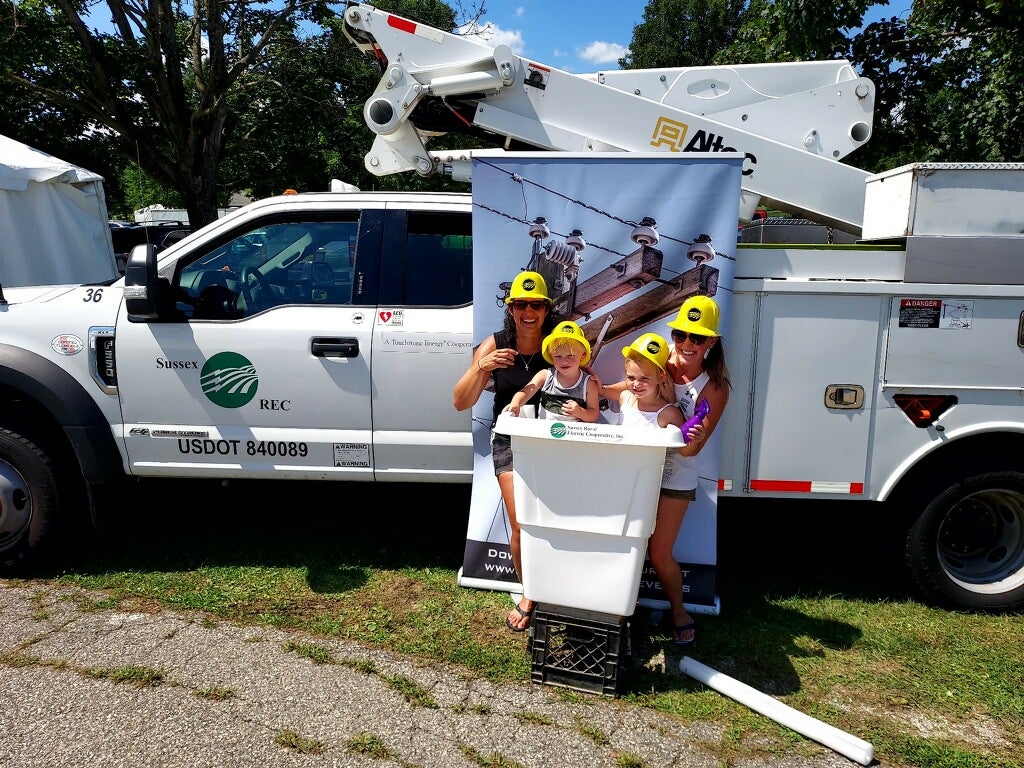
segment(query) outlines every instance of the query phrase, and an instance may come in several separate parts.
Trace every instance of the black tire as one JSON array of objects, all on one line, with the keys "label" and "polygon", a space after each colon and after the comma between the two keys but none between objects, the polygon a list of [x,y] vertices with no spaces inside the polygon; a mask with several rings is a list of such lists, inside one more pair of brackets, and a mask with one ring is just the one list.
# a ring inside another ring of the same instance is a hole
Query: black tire
[{"label": "black tire", "polygon": [[8,429],[0,429],[0,570],[7,572],[17,571],[37,558],[50,536],[58,508],[58,496],[56,474],[50,459],[37,445],[30,440]]},{"label": "black tire", "polygon": [[955,483],[933,498],[909,529],[906,544],[906,560],[915,582],[926,595],[937,602],[970,610],[1009,611],[1024,608],[1024,472],[1004,471],[977,475]]}]

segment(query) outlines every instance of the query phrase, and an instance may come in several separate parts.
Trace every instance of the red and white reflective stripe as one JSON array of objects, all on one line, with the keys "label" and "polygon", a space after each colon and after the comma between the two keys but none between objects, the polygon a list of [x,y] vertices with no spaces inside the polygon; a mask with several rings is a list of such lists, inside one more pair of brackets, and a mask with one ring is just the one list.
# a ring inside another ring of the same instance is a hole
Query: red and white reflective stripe
[{"label": "red and white reflective stripe", "polygon": [[388,15],[387,20],[388,25],[400,31],[427,38],[435,42],[441,42],[443,38],[443,33],[439,30],[433,28],[426,25],[421,25],[403,18],[391,15]]},{"label": "red and white reflective stripe", "polygon": [[548,73],[552,72],[549,67],[533,62],[529,62],[528,67],[532,69],[536,69]]},{"label": "red and white reflective stripe", "polygon": [[732,491],[732,481],[727,479],[720,478],[718,481],[718,491]]},{"label": "red and white reflective stripe", "polygon": [[755,479],[750,482],[750,490],[757,491],[795,493],[860,494],[864,494],[864,484],[860,482],[816,481],[782,480],[759,480]]}]

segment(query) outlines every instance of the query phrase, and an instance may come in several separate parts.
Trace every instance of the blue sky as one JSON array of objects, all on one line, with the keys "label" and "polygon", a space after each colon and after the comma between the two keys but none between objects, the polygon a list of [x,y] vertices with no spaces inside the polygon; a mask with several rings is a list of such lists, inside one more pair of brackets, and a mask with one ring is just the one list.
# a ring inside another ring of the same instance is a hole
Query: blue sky
[{"label": "blue sky", "polygon": [[[488,0],[481,23],[491,25],[491,45],[506,44],[517,54],[567,71],[579,73],[618,68],[617,61],[625,52],[631,40],[634,27],[642,21],[647,0]],[[910,7],[911,0],[892,0],[887,6],[875,6],[868,12],[867,20],[904,15]]]}]

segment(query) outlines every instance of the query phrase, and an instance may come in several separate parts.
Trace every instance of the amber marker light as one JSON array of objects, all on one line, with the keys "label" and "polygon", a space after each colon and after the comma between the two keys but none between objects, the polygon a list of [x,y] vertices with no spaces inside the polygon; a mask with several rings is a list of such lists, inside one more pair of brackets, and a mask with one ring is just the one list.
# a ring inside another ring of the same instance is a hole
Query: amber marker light
[{"label": "amber marker light", "polygon": [[894,401],[917,428],[925,428],[930,426],[951,407],[957,403],[957,397],[950,395],[928,395],[900,394],[893,397]]}]

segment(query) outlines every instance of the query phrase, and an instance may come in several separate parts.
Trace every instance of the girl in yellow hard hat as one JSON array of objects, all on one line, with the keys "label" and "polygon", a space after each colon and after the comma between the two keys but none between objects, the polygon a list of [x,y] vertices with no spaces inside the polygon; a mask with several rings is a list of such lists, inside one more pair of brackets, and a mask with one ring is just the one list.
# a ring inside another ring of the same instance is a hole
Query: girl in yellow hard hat
[{"label": "girl in yellow hard hat", "polygon": [[[557,319],[552,316],[551,301],[545,279],[538,272],[524,271],[515,276],[505,302],[506,310],[503,328],[485,339],[476,349],[469,367],[457,383],[453,392],[455,408],[460,411],[469,409],[476,403],[489,381],[493,380],[494,388],[493,418],[497,417],[518,391],[528,384],[543,366],[542,341],[554,328]],[[513,488],[511,437],[492,432],[491,446],[494,469],[510,524],[510,552],[515,570],[521,581],[520,527],[516,518]],[[529,627],[535,603],[524,595],[508,616],[506,624],[513,632],[522,632]],[[534,405],[540,398],[535,394],[529,402]]]}]

